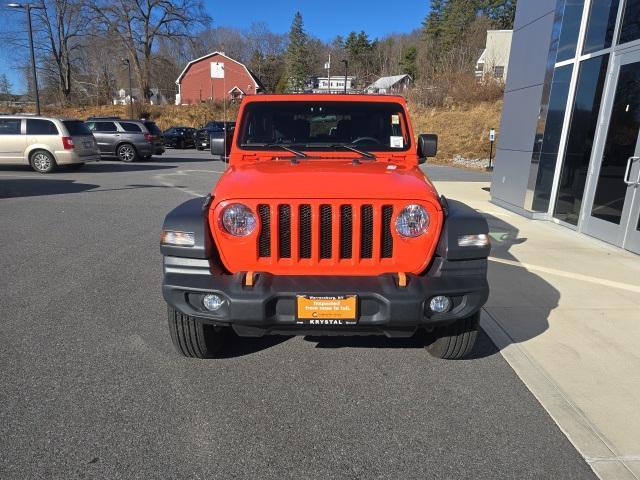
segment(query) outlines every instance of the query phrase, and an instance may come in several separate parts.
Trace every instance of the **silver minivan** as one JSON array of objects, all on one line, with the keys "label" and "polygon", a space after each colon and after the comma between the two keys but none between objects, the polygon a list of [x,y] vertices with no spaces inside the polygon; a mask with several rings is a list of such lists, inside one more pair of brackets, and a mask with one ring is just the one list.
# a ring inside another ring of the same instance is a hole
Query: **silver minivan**
[{"label": "silver minivan", "polygon": [[62,165],[77,169],[88,162],[99,161],[100,156],[97,144],[91,132],[81,120],[33,116],[6,115],[0,117],[0,164],[28,164],[36,171],[42,173],[52,172],[57,166]]}]

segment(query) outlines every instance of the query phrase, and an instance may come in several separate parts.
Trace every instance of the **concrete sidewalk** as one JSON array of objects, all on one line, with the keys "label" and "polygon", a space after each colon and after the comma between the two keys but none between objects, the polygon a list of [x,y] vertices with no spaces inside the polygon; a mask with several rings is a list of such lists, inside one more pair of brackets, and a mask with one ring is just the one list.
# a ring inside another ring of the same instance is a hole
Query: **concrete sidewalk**
[{"label": "concrete sidewalk", "polygon": [[640,479],[640,257],[548,222],[530,220],[489,203],[488,182],[435,182],[440,193],[467,203],[485,214],[489,220],[493,245],[489,271],[491,295],[483,313],[482,325],[512,367],[599,476],[605,479]]}]

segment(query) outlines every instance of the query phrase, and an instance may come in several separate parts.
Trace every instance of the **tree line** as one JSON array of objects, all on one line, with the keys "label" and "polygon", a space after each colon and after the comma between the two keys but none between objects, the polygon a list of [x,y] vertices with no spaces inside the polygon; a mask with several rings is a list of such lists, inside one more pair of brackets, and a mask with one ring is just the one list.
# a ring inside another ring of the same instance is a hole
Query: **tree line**
[{"label": "tree line", "polygon": [[[175,80],[188,61],[217,50],[245,64],[259,77],[267,92],[283,92],[300,89],[311,75],[322,75],[327,58],[332,57],[332,74],[339,74],[343,60],[348,60],[349,74],[357,76],[358,87],[362,88],[381,76],[408,73],[415,80],[414,99],[423,103],[439,102],[457,88],[467,89],[459,84],[464,79],[471,81],[474,66],[484,45],[488,28],[508,29],[512,27],[517,0],[432,0],[427,17],[413,32],[372,39],[365,31],[354,31],[345,36],[337,36],[329,41],[323,41],[306,31],[301,13],[295,13],[289,32],[284,34],[273,32],[263,23],[255,23],[245,29],[213,27],[202,0],[148,0],[144,2],[125,0],[40,0],[34,4],[42,8],[32,11],[40,88],[45,102],[66,105],[110,103],[116,90],[127,85],[126,59],[131,67],[134,87],[139,89],[144,99],[150,99],[152,87],[158,88],[170,101],[175,94]],[[26,60],[26,25],[14,13],[0,37],[5,45],[11,45]],[[25,86],[30,93],[32,89],[28,63],[23,65]],[[5,91],[11,90],[4,76],[0,86]]]}]

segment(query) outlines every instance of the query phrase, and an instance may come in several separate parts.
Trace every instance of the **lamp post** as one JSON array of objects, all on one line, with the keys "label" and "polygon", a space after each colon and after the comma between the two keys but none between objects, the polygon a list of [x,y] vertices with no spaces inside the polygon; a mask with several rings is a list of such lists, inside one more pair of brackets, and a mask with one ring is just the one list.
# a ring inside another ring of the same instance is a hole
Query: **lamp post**
[{"label": "lamp post", "polygon": [[344,59],[346,60],[342,60],[345,66],[345,78],[344,91],[345,95],[347,92],[347,88],[348,70],[348,60]]},{"label": "lamp post", "polygon": [[31,13],[31,9],[44,9],[44,7],[27,3],[9,3],[6,7],[18,9],[25,9],[27,13],[27,19],[29,36],[30,52],[32,68],[32,79],[34,88],[36,109],[36,113],[39,117],[41,113],[37,78],[34,49],[32,28]]},{"label": "lamp post", "polygon": [[122,59],[122,62],[127,65],[128,70],[129,90],[129,109],[130,119],[133,119],[133,105],[132,88],[131,69],[130,60],[128,59]]}]

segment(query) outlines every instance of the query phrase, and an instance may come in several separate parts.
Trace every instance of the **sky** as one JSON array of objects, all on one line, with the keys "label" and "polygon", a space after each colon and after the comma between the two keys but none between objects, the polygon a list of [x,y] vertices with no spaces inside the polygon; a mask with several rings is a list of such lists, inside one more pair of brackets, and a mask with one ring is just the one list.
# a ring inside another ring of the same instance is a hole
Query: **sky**
[{"label": "sky", "polygon": [[[371,39],[383,37],[391,33],[406,33],[418,28],[429,10],[429,0],[397,0],[393,2],[386,0],[351,0],[332,2],[317,0],[243,0],[239,2],[226,0],[204,0],[207,11],[212,18],[214,27],[226,27],[245,28],[255,22],[265,22],[273,32],[287,33],[296,10],[300,11],[303,17],[305,29],[308,33],[325,41],[330,40],[338,35],[346,36],[349,32],[364,30]],[[13,68],[15,59],[0,52],[0,74],[5,73],[9,78],[15,92],[23,92],[20,75]],[[0,29],[4,22],[17,20],[16,14],[21,14],[20,10],[0,15]],[[400,3],[403,8],[393,8]],[[26,61],[28,52],[24,51]]]}]

